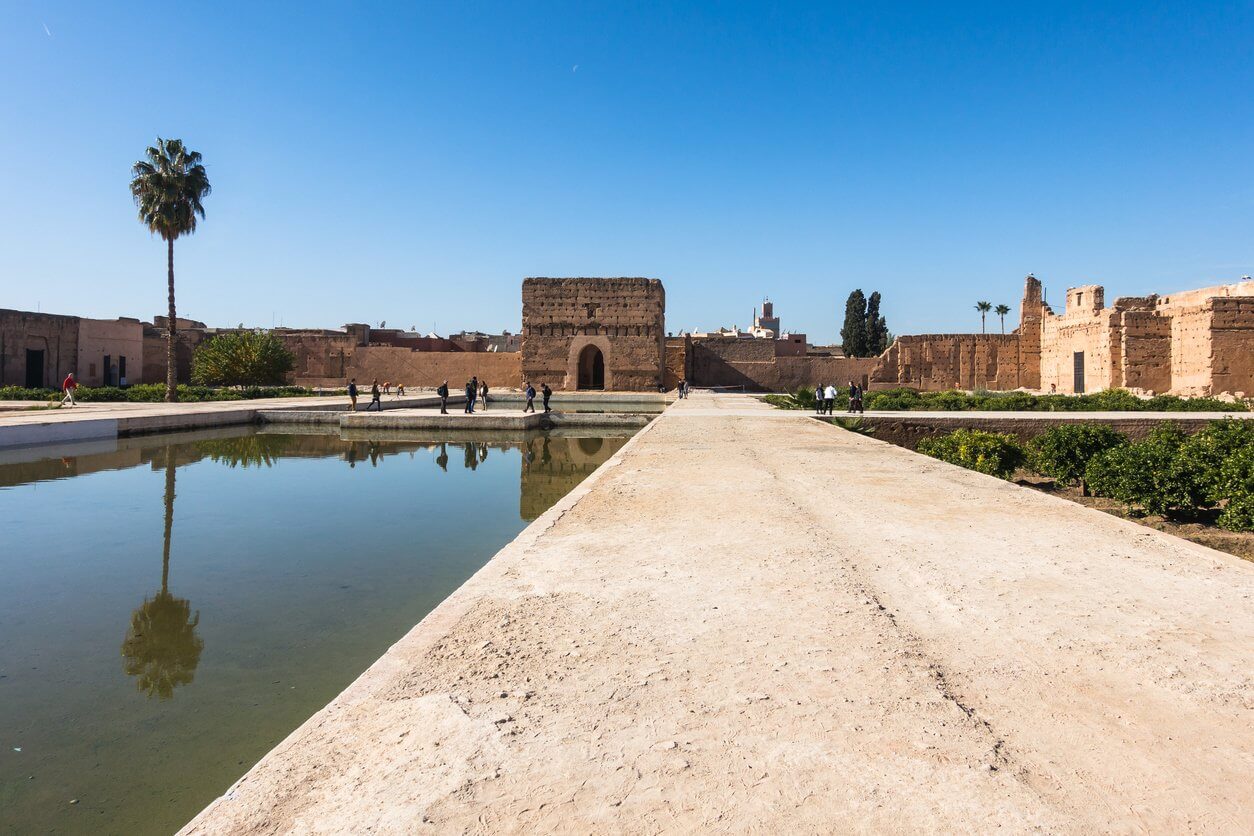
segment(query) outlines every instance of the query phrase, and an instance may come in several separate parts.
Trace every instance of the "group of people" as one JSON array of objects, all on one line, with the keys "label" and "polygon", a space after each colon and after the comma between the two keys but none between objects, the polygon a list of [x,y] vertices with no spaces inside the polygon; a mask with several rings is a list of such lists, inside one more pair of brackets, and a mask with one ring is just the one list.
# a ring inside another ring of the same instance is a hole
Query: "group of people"
[{"label": "group of people", "polygon": [[[833,414],[834,402],[838,396],[838,392],[835,386],[831,384],[816,384],[815,393],[816,415]],[[849,380],[848,385],[848,400],[847,413],[864,413],[863,397],[864,393],[863,388]]]},{"label": "group of people", "polygon": [[[464,414],[474,414],[477,407],[486,411],[489,403],[489,387],[486,381],[480,381],[476,375],[466,382],[464,390],[465,394]],[[523,412],[535,412],[534,400],[539,394],[542,398],[544,412],[550,412],[550,402],[553,392],[546,382],[538,393],[532,382],[527,382],[524,387],[526,402]],[[390,383],[380,384],[376,377],[372,382],[370,390],[371,400],[365,411],[377,406],[378,411],[382,411],[381,396],[391,389]],[[440,400],[440,414],[448,414],[447,406],[450,395],[448,381],[444,380],[435,392]],[[350,401],[350,411],[357,411],[359,391],[355,378],[351,378],[347,388]],[[397,398],[404,395],[404,385],[397,385]],[[72,400],[72,393],[68,395]]]}]

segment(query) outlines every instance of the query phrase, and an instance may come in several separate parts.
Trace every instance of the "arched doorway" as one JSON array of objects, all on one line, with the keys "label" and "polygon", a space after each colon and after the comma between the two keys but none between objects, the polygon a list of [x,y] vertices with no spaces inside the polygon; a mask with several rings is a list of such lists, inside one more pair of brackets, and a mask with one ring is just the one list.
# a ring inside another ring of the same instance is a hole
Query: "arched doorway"
[{"label": "arched doorway", "polygon": [[578,368],[578,383],[577,388],[581,390],[601,390],[605,388],[605,380],[604,357],[602,351],[596,346],[591,344],[584,347],[579,355]]}]

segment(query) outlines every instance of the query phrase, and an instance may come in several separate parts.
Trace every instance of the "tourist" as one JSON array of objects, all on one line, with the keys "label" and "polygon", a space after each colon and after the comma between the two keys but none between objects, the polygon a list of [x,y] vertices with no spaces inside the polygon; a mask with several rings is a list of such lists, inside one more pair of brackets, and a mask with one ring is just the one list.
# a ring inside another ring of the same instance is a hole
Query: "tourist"
[{"label": "tourist", "polygon": [[855,394],[852,403],[853,411],[860,413],[864,412],[863,403],[863,391],[861,386],[855,384],[854,389]]},{"label": "tourist", "polygon": [[543,403],[544,412],[547,413],[551,411],[549,403],[552,395],[552,391],[548,384],[544,383],[541,390]]},{"label": "tourist", "polygon": [[405,388],[403,383],[398,383],[396,389],[394,399],[398,400],[404,397],[404,388]]},{"label": "tourist", "polygon": [[855,411],[856,406],[855,401],[857,393],[857,386],[851,381],[848,382],[848,399],[847,412],[851,413]]},{"label": "tourist", "polygon": [[534,413],[534,399],[536,395],[536,390],[529,381],[525,385],[525,391],[526,403],[523,412],[525,413],[529,412]]},{"label": "tourist", "polygon": [[348,389],[348,395],[350,399],[350,411],[356,411],[357,407],[358,390],[355,382],[355,378],[349,380]]},{"label": "tourist", "polygon": [[477,375],[473,375],[470,383],[471,389],[470,394],[471,408],[470,412],[474,412],[474,407],[478,404],[479,383]]},{"label": "tourist", "polygon": [[488,407],[488,398],[489,388],[486,381],[482,381],[479,387],[480,401],[484,410],[486,411]]},{"label": "tourist", "polygon": [[837,396],[836,388],[829,383],[825,388],[824,393],[824,399],[825,413],[829,415],[833,414],[835,400]]},{"label": "tourist", "polygon": [[824,411],[824,388],[823,384],[819,383],[815,385],[814,397],[816,408],[816,414],[822,415]]},{"label": "tourist", "polygon": [[367,407],[366,411],[369,411],[371,406],[378,405],[378,411],[381,411],[381,396],[379,383],[376,377],[372,382],[371,391],[371,402]]},{"label": "tourist", "polygon": [[391,386],[390,381],[385,381],[383,385],[383,394],[391,394]]},{"label": "tourist", "polygon": [[473,408],[475,399],[475,386],[473,379],[467,381],[464,388],[466,399],[464,411],[467,414],[473,414],[474,410]]},{"label": "tourist", "polygon": [[447,415],[447,403],[449,396],[448,382],[445,379],[437,389],[437,394],[440,400],[440,414]]},{"label": "tourist", "polygon": [[64,380],[62,385],[63,395],[61,403],[63,406],[68,402],[71,407],[76,405],[74,395],[74,391],[78,385],[75,379],[73,372],[69,372]]}]

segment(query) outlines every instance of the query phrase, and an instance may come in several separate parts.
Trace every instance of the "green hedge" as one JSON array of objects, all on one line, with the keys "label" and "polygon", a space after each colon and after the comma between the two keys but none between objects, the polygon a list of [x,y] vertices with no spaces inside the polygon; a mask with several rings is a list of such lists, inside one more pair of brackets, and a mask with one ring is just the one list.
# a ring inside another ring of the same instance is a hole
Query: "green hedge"
[{"label": "green hedge", "polygon": [[1131,443],[1111,428],[1089,423],[1055,426],[1023,447],[1010,435],[963,429],[920,441],[918,452],[989,475],[1007,478],[1019,467],[1025,465],[1066,485],[1079,481],[1093,494],[1118,500],[1133,512],[1178,517],[1214,516],[1219,527],[1237,531],[1254,531],[1254,420],[1225,419],[1213,421],[1191,437],[1172,421],[1159,425],[1143,440]]},{"label": "green hedge", "polygon": [[[315,394],[312,390],[296,386],[268,387],[220,388],[183,385],[177,386],[178,400],[189,402],[245,400],[264,398],[295,397],[311,396]],[[108,386],[100,387],[79,386],[75,393],[76,400],[82,402],[159,402],[165,399],[165,384],[141,384],[124,388]],[[61,398],[60,392],[49,389],[28,389],[21,387],[0,387],[0,400],[21,400],[44,401]]]},{"label": "green hedge", "polygon": [[917,448],[919,452],[947,462],[1001,478],[1008,478],[1025,460],[1025,450],[1012,435],[974,430],[960,429],[945,435],[922,439]]},{"label": "green hedge", "polygon": [[[1231,403],[1213,398],[1185,398],[1169,395],[1140,398],[1123,389],[1112,389],[1085,395],[1036,395],[1024,392],[967,392],[956,390],[937,392],[921,392],[906,387],[866,392],[863,406],[868,410],[897,411],[1044,411],[1077,412],[1091,411],[1246,412],[1250,406],[1244,402]],[[764,399],[780,408],[813,410],[815,406],[813,388],[803,388],[791,395],[769,395]],[[835,405],[842,410],[847,407],[847,393],[840,391]]]}]

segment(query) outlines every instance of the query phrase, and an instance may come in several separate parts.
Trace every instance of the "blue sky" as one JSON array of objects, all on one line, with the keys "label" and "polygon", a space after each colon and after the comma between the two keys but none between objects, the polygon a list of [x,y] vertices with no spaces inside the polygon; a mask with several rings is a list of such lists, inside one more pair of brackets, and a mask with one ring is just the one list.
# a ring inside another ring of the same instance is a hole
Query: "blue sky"
[{"label": "blue sky", "polygon": [[1035,272],[1055,301],[1070,284],[1104,283],[1109,298],[1236,280],[1254,269],[1254,3],[1225,4],[684,4],[666,3],[216,4],[173,6],[162,16],[152,4],[9,1],[0,14],[0,307],[146,319],[165,310],[164,249],[137,223],[127,188],[130,165],[157,134],[180,137],[203,153],[214,188],[200,232],[175,246],[180,314],[217,324],[336,326],[351,320],[436,330],[519,328],[521,278],[532,275],[641,275],[662,278],[668,291],[668,330],[746,323],[754,305],[770,294],[785,325],[819,342],[835,339],[850,289],[879,290],[894,333],[978,329],[977,299],[1017,306],[1024,274]]}]

